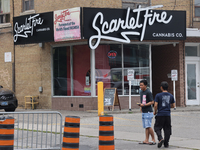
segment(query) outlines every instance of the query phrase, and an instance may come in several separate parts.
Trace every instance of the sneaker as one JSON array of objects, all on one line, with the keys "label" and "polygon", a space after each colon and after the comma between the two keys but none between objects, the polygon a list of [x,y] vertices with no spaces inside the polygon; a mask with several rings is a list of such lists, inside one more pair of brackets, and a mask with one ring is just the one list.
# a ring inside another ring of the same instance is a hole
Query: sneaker
[{"label": "sneaker", "polygon": [[165,148],[169,148],[169,145],[164,145]]},{"label": "sneaker", "polygon": [[167,148],[169,147],[169,143],[168,142],[164,142],[164,147]]},{"label": "sneaker", "polygon": [[162,147],[162,145],[164,142],[163,138],[158,144],[157,146],[158,148]]}]

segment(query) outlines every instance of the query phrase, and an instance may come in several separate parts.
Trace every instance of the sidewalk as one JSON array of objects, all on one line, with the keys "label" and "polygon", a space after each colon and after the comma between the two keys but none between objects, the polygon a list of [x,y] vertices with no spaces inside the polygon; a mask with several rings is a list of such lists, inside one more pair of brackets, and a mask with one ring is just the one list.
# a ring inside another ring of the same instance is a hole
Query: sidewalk
[{"label": "sidewalk", "polygon": [[[176,109],[171,109],[171,112],[180,112],[195,111],[200,111],[200,106],[196,106],[196,105],[194,106],[180,107],[174,108]],[[125,109],[121,110],[117,109],[115,109],[112,111],[105,110],[103,111],[107,114],[113,114],[128,113],[132,112],[137,113],[139,113],[139,109],[132,109],[130,112],[129,109]],[[96,113],[99,111],[97,110],[89,110],[86,112],[91,113]]]},{"label": "sidewalk", "polygon": [[[115,136],[115,143],[121,143],[122,145],[126,143],[126,147],[121,146],[121,147],[117,144],[116,150],[123,150],[127,149],[127,150],[131,149],[146,150],[152,150],[157,149],[157,145],[149,146],[151,145],[141,145],[137,143],[143,140],[144,140],[144,134],[137,133],[133,133],[121,131],[116,131],[114,132]],[[172,136],[170,140],[170,150],[182,150],[193,149],[200,150],[200,145],[199,140],[185,138],[175,137]],[[98,110],[89,110],[85,112],[75,111],[64,111],[62,110],[58,112],[62,112],[63,117],[67,115],[76,115],[82,117],[87,117],[98,116]],[[80,135],[84,137],[89,137],[93,139],[96,138],[97,146],[98,144],[98,134],[99,130],[98,129],[94,129],[81,127],[80,130]],[[185,107],[178,107],[174,110],[175,109],[171,109],[172,112],[183,112],[196,111],[200,111],[200,106],[189,106]],[[116,114],[125,113],[123,114],[130,113],[140,113],[139,109],[132,109],[130,112],[127,108],[127,110],[117,110],[117,109],[113,111],[106,111],[105,109],[104,113],[109,115]],[[80,144],[80,150],[89,150],[87,149],[81,149],[81,142]],[[90,144],[89,142],[88,145]]]},{"label": "sidewalk", "polygon": [[[137,133],[126,131],[115,130],[114,132],[115,142],[115,150],[130,150],[134,149],[139,150],[153,150],[158,149],[156,145],[142,145],[137,143],[140,142],[144,140],[144,133]],[[90,126],[81,126],[80,129],[80,150],[97,150],[98,148],[99,141],[98,137],[99,135],[99,131],[98,124],[95,124],[95,128],[90,128]],[[191,150],[195,149],[196,150],[200,150],[200,144],[199,140],[187,138],[184,138],[172,136],[170,140],[170,147],[167,149],[174,150],[186,150],[190,149]],[[84,112],[82,111],[71,111],[61,110],[41,109],[37,109],[33,110],[29,109],[28,110],[20,109],[15,110],[18,111],[57,111],[61,113],[63,117],[63,122],[66,115],[67,116],[78,116],[82,119],[88,120],[94,119],[96,123],[97,122],[98,122],[98,110],[89,110]],[[105,114],[112,115],[119,114],[140,113],[139,109],[132,109],[130,112],[127,108],[127,110],[122,110],[114,109],[116,110],[112,111],[105,110]],[[200,111],[200,106],[188,106],[186,107],[177,107],[176,110],[172,109],[170,110],[173,112],[183,112]],[[163,146],[161,149],[165,149]]]}]

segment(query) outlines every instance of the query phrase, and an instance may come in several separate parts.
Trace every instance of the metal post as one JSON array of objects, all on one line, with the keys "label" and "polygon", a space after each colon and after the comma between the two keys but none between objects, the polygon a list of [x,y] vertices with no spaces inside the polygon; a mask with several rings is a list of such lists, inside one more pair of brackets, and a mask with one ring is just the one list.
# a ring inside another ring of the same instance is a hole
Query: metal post
[{"label": "metal post", "polygon": [[129,80],[129,111],[131,111],[131,80]]},{"label": "metal post", "polygon": [[104,106],[103,93],[103,82],[98,82],[98,116],[103,115],[104,115]]},{"label": "metal post", "polygon": [[176,110],[176,101],[175,88],[175,79],[173,82],[173,93],[175,102],[175,106],[174,110]]}]

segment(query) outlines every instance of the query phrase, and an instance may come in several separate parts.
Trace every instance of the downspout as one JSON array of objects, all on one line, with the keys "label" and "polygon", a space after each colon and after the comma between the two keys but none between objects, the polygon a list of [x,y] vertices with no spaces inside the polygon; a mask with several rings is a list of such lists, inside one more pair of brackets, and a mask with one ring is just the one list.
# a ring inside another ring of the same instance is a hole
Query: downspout
[{"label": "downspout", "polygon": [[190,1],[190,20],[189,27],[192,27],[192,4],[191,0]]},{"label": "downspout", "polygon": [[[14,56],[13,60],[14,58],[12,65],[12,89],[14,93],[15,91],[15,45],[13,41],[13,58]],[[13,11],[13,15],[11,21],[12,19],[12,25],[13,25],[14,11],[14,0],[12,0],[12,5],[13,9],[12,7]]]},{"label": "downspout", "polygon": [[191,0],[192,13],[190,14],[192,15],[191,18],[192,28],[193,26],[193,11],[194,5],[193,0]]}]

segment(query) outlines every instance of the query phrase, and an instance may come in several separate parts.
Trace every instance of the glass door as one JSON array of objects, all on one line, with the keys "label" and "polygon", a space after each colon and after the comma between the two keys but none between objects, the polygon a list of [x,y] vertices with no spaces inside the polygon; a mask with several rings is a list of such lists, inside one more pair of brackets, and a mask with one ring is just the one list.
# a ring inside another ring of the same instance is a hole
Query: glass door
[{"label": "glass door", "polygon": [[187,61],[186,64],[186,105],[199,105],[199,85],[200,87],[199,80],[199,66],[198,61]]}]

